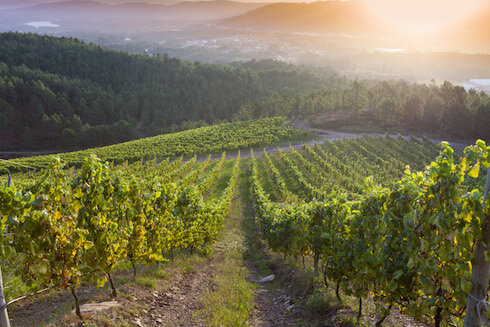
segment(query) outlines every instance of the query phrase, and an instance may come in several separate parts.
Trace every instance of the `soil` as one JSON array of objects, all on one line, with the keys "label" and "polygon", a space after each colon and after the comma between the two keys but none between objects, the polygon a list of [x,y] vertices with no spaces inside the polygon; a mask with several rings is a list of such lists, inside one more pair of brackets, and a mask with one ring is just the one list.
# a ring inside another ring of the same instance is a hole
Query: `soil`
[{"label": "soil", "polygon": [[126,291],[135,298],[124,299],[121,307],[108,315],[110,317],[115,320],[126,312],[125,305],[136,307],[136,314],[129,319],[135,326],[160,326],[164,323],[169,326],[204,326],[203,321],[198,317],[194,317],[193,313],[200,309],[202,305],[200,300],[203,297],[204,293],[213,287],[213,280],[214,265],[211,261],[200,265],[193,271],[185,273],[181,272],[176,272],[168,282],[163,286],[156,289],[144,289],[134,286]]},{"label": "soil", "polygon": [[296,326],[293,311],[295,307],[290,297],[285,292],[270,290],[266,286],[261,286],[256,292],[254,309],[251,314],[250,326]]}]

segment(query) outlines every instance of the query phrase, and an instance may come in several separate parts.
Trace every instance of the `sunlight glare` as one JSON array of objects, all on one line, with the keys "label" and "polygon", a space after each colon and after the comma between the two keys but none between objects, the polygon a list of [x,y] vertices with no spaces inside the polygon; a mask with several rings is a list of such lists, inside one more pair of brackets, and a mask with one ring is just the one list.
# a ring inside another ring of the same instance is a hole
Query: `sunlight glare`
[{"label": "sunlight glare", "polygon": [[460,19],[464,18],[476,10],[485,0],[363,0],[372,11],[388,22],[397,24],[399,27],[417,32],[421,32],[435,30],[451,24]]}]

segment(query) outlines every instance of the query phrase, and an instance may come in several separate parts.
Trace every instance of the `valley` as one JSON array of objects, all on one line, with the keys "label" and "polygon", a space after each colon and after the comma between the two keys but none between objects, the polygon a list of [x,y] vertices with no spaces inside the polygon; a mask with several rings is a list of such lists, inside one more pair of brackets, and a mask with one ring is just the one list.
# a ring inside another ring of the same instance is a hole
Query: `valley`
[{"label": "valley", "polygon": [[487,0],[363,0],[295,2],[266,1],[88,0],[0,0],[0,261],[0,327],[67,326],[104,327],[202,326],[461,327],[490,325],[488,305],[490,278],[490,89],[490,8]]}]

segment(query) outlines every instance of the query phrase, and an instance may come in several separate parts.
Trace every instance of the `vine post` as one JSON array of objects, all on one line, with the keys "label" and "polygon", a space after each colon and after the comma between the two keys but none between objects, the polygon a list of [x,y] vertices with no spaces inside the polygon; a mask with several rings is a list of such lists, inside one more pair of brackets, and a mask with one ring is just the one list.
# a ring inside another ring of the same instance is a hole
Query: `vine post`
[{"label": "vine post", "polygon": [[[490,216],[485,213],[482,225],[482,239],[476,241],[474,253],[471,281],[474,286],[468,296],[466,307],[466,312],[464,326],[467,327],[482,326],[482,318],[485,319],[485,306],[483,301],[487,301],[487,291],[489,282],[490,268],[490,264],[485,257],[485,252],[490,250]],[[484,195],[484,208],[490,189],[490,166],[487,173]],[[485,208],[484,212],[486,213],[489,208]]]},{"label": "vine post", "polygon": [[[10,327],[9,319],[8,317],[7,308],[5,307],[0,313],[0,327]],[[6,303],[4,295],[3,286],[3,280],[1,271],[1,267],[0,270],[0,307],[3,307]]]},{"label": "vine post", "polygon": [[[6,306],[0,313],[0,327],[10,327],[10,326],[7,309]],[[6,305],[3,286],[3,279],[1,270],[1,266],[0,268],[0,307],[2,307]],[[7,187],[11,187],[12,181],[11,175],[9,169],[8,172],[8,178]],[[1,238],[5,235],[0,235]],[[2,233],[4,232],[3,230]]]}]

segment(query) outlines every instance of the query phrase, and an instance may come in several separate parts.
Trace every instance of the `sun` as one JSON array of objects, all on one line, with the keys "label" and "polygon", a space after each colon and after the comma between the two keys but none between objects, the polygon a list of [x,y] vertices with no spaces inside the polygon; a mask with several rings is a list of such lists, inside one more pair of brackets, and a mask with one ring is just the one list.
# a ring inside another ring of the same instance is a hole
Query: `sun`
[{"label": "sun", "polygon": [[371,10],[385,20],[398,25],[402,28],[414,31],[429,31],[438,29],[451,24],[475,11],[477,7],[487,0],[363,0]]}]

